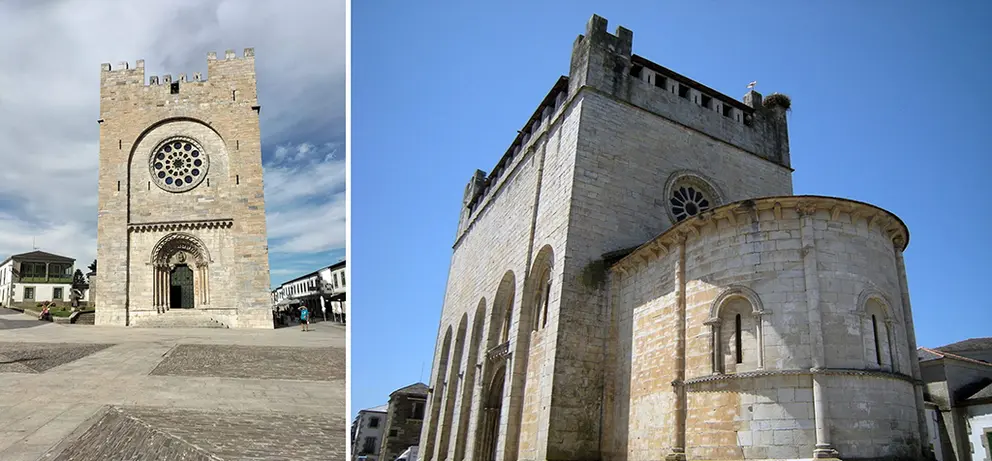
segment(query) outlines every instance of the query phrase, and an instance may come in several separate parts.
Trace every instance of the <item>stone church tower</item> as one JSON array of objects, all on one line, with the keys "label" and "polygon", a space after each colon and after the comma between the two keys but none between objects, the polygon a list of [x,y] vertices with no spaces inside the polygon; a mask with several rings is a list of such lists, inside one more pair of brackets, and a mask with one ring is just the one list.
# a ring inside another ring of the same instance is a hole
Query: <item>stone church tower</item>
[{"label": "stone church tower", "polygon": [[269,272],[259,123],[253,50],[246,48],[243,58],[228,50],[223,61],[210,52],[206,80],[197,72],[190,78],[181,73],[174,81],[170,75],[145,79],[144,62],[139,60],[133,68],[123,62],[115,68],[103,63],[101,75],[98,249],[100,280],[97,290],[96,324],[130,326],[224,326],[234,328],[273,328],[269,296]]},{"label": "stone church tower", "polygon": [[840,198],[793,195],[787,116],[792,101],[777,93],[764,98],[752,89],[740,101],[632,53],[633,33],[621,27],[611,34],[604,19],[595,15],[573,45],[569,75],[559,79],[489,174],[477,170],[465,189],[438,333],[420,455],[425,461],[799,459],[918,459],[925,456],[926,425],[903,253],[908,243],[908,229],[895,215],[871,205]]}]

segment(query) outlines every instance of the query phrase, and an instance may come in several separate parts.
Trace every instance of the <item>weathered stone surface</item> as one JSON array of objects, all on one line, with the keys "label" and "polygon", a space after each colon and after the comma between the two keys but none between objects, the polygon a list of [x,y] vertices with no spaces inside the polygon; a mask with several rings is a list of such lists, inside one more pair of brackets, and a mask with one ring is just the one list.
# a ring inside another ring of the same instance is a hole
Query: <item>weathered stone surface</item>
[{"label": "weathered stone surface", "polygon": [[206,461],[237,460],[254,461],[291,459],[305,461],[345,460],[345,420],[343,416],[313,415],[301,415],[273,412],[264,414],[229,412],[211,412],[181,409],[113,407],[82,436],[55,459],[59,461],[101,461],[109,459],[123,459],[139,461],[176,460]]},{"label": "weathered stone surface", "polygon": [[326,381],[344,379],[346,371],[345,358],[340,349],[331,348],[264,347],[229,345],[198,345],[182,344],[169,351],[164,360],[152,371],[151,375],[166,375],[269,379],[308,380]]},{"label": "weathered stone surface", "polygon": [[20,343],[2,342],[0,346],[0,373],[41,373],[58,366],[72,362],[112,346],[112,344],[81,344],[59,343]]}]

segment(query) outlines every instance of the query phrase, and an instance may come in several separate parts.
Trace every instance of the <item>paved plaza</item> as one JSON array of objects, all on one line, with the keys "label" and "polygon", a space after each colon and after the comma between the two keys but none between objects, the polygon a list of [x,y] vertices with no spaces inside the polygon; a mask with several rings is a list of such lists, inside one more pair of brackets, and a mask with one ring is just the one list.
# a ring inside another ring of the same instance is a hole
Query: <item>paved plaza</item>
[{"label": "paved plaza", "polygon": [[0,450],[0,460],[55,460],[59,461],[134,460],[344,460],[347,425],[345,417],[345,328],[331,323],[316,323],[308,333],[294,327],[271,330],[189,329],[145,329],[80,325],[59,325],[38,320],[15,311],[0,309]]}]

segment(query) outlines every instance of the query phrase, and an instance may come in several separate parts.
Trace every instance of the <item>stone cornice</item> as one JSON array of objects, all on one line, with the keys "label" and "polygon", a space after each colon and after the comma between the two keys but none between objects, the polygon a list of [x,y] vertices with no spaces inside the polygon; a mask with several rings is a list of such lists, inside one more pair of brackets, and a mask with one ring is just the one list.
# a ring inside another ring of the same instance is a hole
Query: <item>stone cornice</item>
[{"label": "stone cornice", "polygon": [[172,232],[184,230],[213,229],[232,228],[234,219],[226,218],[224,219],[200,220],[195,220],[164,222],[132,223],[128,225],[128,232]]},{"label": "stone cornice", "polygon": [[801,216],[820,216],[830,220],[840,220],[842,212],[850,217],[849,222],[865,221],[869,229],[875,229],[884,233],[898,250],[903,251],[908,246],[909,236],[908,227],[895,215],[874,205],[847,199],[823,196],[800,195],[792,196],[768,197],[734,202],[708,210],[674,225],[657,237],[645,243],[611,266],[611,270],[626,274],[651,260],[667,254],[672,247],[688,238],[698,238],[706,228],[720,220],[727,220],[732,226],[737,226],[740,221],[756,219],[759,211],[771,211],[775,220],[783,219],[783,212],[788,209]]}]

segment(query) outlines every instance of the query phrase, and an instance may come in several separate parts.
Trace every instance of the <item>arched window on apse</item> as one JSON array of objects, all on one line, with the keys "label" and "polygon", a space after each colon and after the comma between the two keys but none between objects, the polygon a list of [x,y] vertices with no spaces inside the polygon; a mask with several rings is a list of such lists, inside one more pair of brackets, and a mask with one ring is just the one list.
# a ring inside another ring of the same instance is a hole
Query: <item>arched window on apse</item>
[{"label": "arched window on apse", "polygon": [[875,294],[867,295],[863,294],[860,300],[863,318],[862,325],[865,361],[866,367],[876,369],[892,371],[898,371],[895,356],[895,350],[892,346],[894,342],[892,326],[895,320],[889,314],[888,303],[882,299],[881,295]]},{"label": "arched window on apse", "polygon": [[716,299],[711,307],[711,316],[705,323],[711,327],[711,356],[712,372],[716,374],[748,372],[763,368],[762,334],[761,317],[765,314],[756,293],[744,287],[734,287],[727,290]]}]

